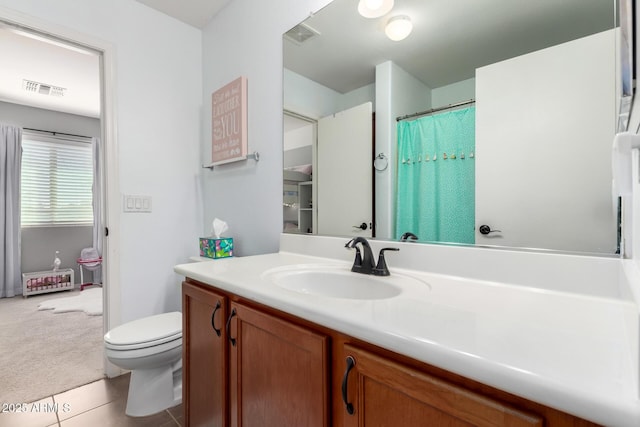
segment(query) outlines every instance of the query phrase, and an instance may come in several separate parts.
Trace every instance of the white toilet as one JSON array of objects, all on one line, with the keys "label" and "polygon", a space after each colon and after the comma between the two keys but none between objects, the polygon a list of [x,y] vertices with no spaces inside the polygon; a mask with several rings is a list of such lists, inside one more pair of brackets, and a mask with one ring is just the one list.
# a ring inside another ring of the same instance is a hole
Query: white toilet
[{"label": "white toilet", "polygon": [[115,365],[131,371],[126,414],[132,416],[147,416],[181,403],[182,399],[182,314],[178,312],[171,312],[140,319],[123,324],[107,332],[104,337],[106,355],[109,361]]}]

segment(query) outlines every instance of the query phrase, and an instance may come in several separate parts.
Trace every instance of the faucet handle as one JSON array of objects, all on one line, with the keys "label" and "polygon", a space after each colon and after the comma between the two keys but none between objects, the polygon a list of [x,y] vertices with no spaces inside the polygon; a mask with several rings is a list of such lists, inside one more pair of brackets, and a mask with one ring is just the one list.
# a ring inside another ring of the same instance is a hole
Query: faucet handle
[{"label": "faucet handle", "polygon": [[373,275],[384,276],[389,276],[390,274],[385,260],[384,253],[386,251],[398,251],[401,249],[392,247],[388,247],[380,250],[378,260],[377,266],[373,270]]},{"label": "faucet handle", "polygon": [[362,258],[360,250],[357,246],[358,245],[353,245],[354,239],[352,239],[345,244],[345,248],[350,249],[355,249],[356,253],[354,262],[354,266],[361,266],[362,264]]}]

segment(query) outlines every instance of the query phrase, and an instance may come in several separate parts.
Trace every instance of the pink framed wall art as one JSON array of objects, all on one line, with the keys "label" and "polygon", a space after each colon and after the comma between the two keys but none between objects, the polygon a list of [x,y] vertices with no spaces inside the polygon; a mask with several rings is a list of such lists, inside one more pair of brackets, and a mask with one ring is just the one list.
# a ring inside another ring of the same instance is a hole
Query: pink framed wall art
[{"label": "pink framed wall art", "polygon": [[247,78],[240,77],[212,93],[212,165],[218,165],[247,159]]}]

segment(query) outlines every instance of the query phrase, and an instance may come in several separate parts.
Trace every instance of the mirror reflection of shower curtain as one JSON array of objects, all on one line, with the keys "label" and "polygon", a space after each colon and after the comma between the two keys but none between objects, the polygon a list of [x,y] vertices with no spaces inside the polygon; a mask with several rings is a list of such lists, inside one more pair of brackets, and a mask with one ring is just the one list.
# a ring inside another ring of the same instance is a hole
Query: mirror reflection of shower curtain
[{"label": "mirror reflection of shower curtain", "polygon": [[475,108],[471,107],[423,117],[409,121],[399,121],[397,125],[398,143],[398,171],[397,184],[395,238],[398,239],[404,232],[413,232],[422,241],[433,241],[475,244]]}]

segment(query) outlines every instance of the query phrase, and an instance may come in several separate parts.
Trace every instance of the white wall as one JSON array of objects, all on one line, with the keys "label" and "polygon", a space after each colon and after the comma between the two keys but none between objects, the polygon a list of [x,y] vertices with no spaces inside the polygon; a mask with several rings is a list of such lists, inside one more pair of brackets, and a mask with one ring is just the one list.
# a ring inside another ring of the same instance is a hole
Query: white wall
[{"label": "white wall", "polygon": [[148,214],[120,214],[120,230],[109,230],[119,234],[120,277],[112,278],[112,285],[121,288],[121,322],[180,307],[179,276],[173,273],[173,265],[187,261],[197,250],[197,239],[202,223],[197,196],[197,176],[201,168],[199,150],[201,135],[202,72],[201,63],[202,48],[200,31],[131,0],[87,0],[79,2],[74,0],[0,0],[0,6],[34,17],[39,20],[111,43],[115,47],[116,105],[120,192],[127,194],[149,195],[153,197],[153,212]]},{"label": "white wall", "polygon": [[211,93],[240,76],[246,76],[248,81],[248,150],[260,152],[260,161],[249,160],[224,165],[202,172],[205,228],[217,217],[227,221],[230,227],[228,235],[234,237],[237,256],[274,252],[279,250],[279,237],[282,227],[282,143],[283,115],[282,34],[328,3],[328,0],[282,0],[275,2],[244,0],[233,0],[221,11],[203,31],[203,107],[201,156],[204,161],[211,158]]},{"label": "white wall", "polygon": [[374,108],[373,110],[375,113],[375,83],[372,83],[341,95],[338,101],[338,108],[335,112],[343,111],[362,104],[366,102],[371,102]]},{"label": "white wall", "polygon": [[[284,151],[290,151],[302,148],[311,147],[313,143],[314,138],[313,123],[309,122],[307,126],[285,132],[284,135]],[[307,160],[310,160],[303,163],[295,163],[290,166],[302,164],[311,163],[310,159]]]},{"label": "white wall", "polygon": [[[25,273],[51,270],[56,250],[60,252],[59,257],[62,263],[61,268],[73,268],[75,276],[73,281],[77,284],[81,284],[79,267],[76,261],[80,256],[82,249],[92,246],[93,230],[91,226],[58,226],[54,227],[37,227],[21,228],[21,271]],[[83,271],[89,275],[83,276],[85,282],[91,281],[93,274],[86,269]]]},{"label": "white wall", "polygon": [[[284,130],[283,141],[284,150],[283,155],[283,168],[309,164],[310,166],[313,161],[313,154],[315,147],[314,143],[316,138],[315,123],[299,120],[302,125],[294,129]],[[297,120],[290,117],[289,120]]]},{"label": "white wall", "polygon": [[307,78],[287,69],[284,69],[283,78],[283,98],[284,109],[313,119],[318,119],[335,112],[339,110],[340,100],[341,94],[340,93]]},{"label": "white wall", "polygon": [[433,89],[432,92],[432,108],[436,108],[445,106],[456,103],[467,101],[471,99],[475,99],[475,78],[464,80],[459,82]]},{"label": "white wall", "polygon": [[375,84],[370,84],[343,94],[318,83],[285,68],[284,73],[284,109],[314,119],[318,119],[362,104],[366,102],[375,102]]},{"label": "white wall", "polygon": [[67,133],[91,137],[100,137],[101,129],[99,119],[54,111],[10,103],[0,101],[0,120],[4,123],[14,124],[23,127],[56,132]]}]

